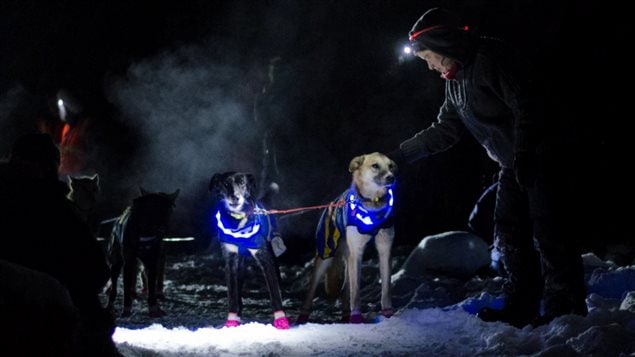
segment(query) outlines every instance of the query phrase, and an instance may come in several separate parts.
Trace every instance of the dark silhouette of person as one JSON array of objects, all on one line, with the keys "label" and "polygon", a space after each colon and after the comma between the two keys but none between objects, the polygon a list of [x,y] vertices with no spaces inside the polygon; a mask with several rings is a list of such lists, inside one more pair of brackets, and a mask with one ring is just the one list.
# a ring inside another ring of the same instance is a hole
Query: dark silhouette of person
[{"label": "dark silhouette of person", "polygon": [[3,351],[20,351],[20,355],[31,356],[70,356],[73,352],[72,348],[79,319],[77,309],[73,304],[67,289],[49,274],[43,273],[0,259],[0,316],[5,327],[3,332],[0,336],[0,345]]},{"label": "dark silhouette of person", "polygon": [[[479,37],[460,23],[454,15],[443,9],[433,8],[424,13],[416,22],[409,33],[410,46],[414,55],[426,61],[430,70],[438,71],[445,80],[445,100],[439,111],[436,122],[400,144],[399,149],[388,154],[397,162],[411,162],[449,149],[465,135],[470,134],[481,144],[491,158],[499,164],[500,170],[494,215],[494,244],[501,253],[507,277],[504,287],[505,306],[503,310],[483,309],[477,316],[486,321],[503,321],[519,327],[529,324],[541,325],[563,314],[586,314],[584,275],[581,257],[565,228],[566,200],[560,195],[565,179],[561,160],[554,149],[553,130],[546,129],[550,125],[556,126],[555,122],[547,120],[546,99],[541,95],[541,83],[529,64],[510,50],[503,41],[487,37]],[[541,298],[544,299],[544,310],[541,315]]]},{"label": "dark silhouette of person", "polygon": [[102,128],[97,128],[95,115],[90,113],[92,109],[86,94],[81,97],[79,89],[62,88],[57,91],[49,104],[52,114],[40,119],[37,124],[39,132],[50,134],[60,151],[60,164],[58,172],[60,176],[68,176],[91,175],[98,172],[97,137],[103,133],[98,133]]},{"label": "dark silhouette of person", "polygon": [[114,318],[101,304],[98,294],[103,290],[109,280],[109,269],[104,256],[88,225],[80,218],[67,198],[68,186],[58,179],[58,168],[60,161],[60,154],[50,135],[41,133],[21,135],[14,143],[8,162],[0,164],[0,246],[0,259],[51,275],[66,288],[79,314],[79,326],[74,345],[74,355],[108,356],[119,355],[111,336],[115,327]]}]

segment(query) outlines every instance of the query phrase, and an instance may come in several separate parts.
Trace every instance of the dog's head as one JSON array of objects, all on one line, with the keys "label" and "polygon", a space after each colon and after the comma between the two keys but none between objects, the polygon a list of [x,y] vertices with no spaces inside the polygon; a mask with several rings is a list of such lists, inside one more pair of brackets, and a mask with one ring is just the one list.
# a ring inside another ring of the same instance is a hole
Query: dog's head
[{"label": "dog's head", "polygon": [[353,179],[353,183],[361,194],[368,198],[382,197],[386,192],[387,187],[392,185],[396,182],[397,167],[396,163],[382,153],[376,152],[368,154],[361,155],[352,159],[349,166],[349,171],[352,175]]},{"label": "dog's head", "polygon": [[95,206],[97,202],[97,198],[100,192],[99,177],[97,173],[92,176],[68,176],[68,181],[69,193],[67,194],[67,198],[74,202],[80,209],[87,209]]},{"label": "dog's head", "polygon": [[215,173],[211,179],[209,185],[209,190],[217,199],[222,201],[226,209],[231,213],[244,213],[255,207],[255,202],[256,184],[255,177],[251,174],[235,172]]}]

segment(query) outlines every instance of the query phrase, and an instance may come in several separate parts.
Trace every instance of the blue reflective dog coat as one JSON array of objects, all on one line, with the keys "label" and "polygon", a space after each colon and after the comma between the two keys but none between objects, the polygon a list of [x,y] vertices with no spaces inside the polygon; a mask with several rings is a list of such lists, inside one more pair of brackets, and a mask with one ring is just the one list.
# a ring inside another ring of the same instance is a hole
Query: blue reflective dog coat
[{"label": "blue reflective dog coat", "polygon": [[385,206],[377,210],[368,209],[363,204],[363,200],[359,196],[354,187],[347,190],[332,202],[338,202],[345,201],[346,205],[329,207],[323,211],[316,230],[316,246],[318,255],[323,259],[332,257],[337,249],[340,239],[346,236],[346,226],[355,226],[359,233],[370,235],[374,238],[380,229],[384,228],[388,228],[394,225],[393,202],[393,195],[392,188],[388,189],[387,198],[388,202]]},{"label": "blue reflective dog coat", "polygon": [[[220,242],[232,244],[236,245],[239,249],[239,253],[244,256],[250,256],[248,249],[260,249],[264,243],[272,237],[272,232],[276,230],[275,221],[271,215],[265,214],[253,214],[247,215],[243,218],[237,218],[233,216],[226,210],[221,202],[217,207],[214,217],[218,233],[218,238]],[[248,221],[240,227],[239,227],[244,218]],[[256,205],[257,209],[263,209],[258,205]]]}]

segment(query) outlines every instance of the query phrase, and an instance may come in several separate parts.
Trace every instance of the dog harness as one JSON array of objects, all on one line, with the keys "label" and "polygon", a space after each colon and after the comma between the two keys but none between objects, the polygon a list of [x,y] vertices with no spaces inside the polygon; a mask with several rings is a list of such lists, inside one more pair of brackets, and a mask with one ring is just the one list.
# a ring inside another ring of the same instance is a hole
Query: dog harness
[{"label": "dog harness", "polygon": [[[223,203],[219,203],[214,216],[217,228],[219,241],[224,243],[235,244],[239,249],[239,253],[244,256],[250,256],[248,249],[259,249],[271,236],[275,229],[275,222],[269,215],[263,214],[248,214],[243,217],[236,217],[232,215],[224,208]],[[260,206],[256,205],[256,209],[264,209]],[[246,219],[247,220],[241,227],[241,223]]]},{"label": "dog harness", "polygon": [[352,187],[339,196],[334,202],[345,200],[346,205],[338,207],[329,207],[323,211],[316,231],[316,247],[319,256],[324,259],[334,256],[341,238],[346,236],[346,226],[352,226],[356,227],[359,233],[375,237],[380,229],[390,227],[394,225],[394,216],[393,212],[394,196],[392,187],[388,188],[387,192],[386,203],[382,208],[376,210],[365,207],[364,204],[365,199],[361,198],[356,189]]}]

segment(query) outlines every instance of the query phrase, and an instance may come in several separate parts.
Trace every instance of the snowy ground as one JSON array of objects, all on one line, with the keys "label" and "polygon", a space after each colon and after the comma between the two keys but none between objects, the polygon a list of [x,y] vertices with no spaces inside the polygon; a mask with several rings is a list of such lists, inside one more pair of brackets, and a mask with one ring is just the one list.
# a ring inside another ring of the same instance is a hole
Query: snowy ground
[{"label": "snowy ground", "polygon": [[[365,323],[360,325],[340,324],[337,302],[329,301],[322,292],[317,296],[311,323],[277,331],[272,325],[271,307],[262,278],[256,266],[250,266],[247,277],[242,325],[236,328],[221,328],[226,316],[226,292],[221,258],[214,251],[193,255],[175,254],[168,257],[164,309],[169,315],[156,319],[148,318],[146,302],[136,300],[132,317],[119,319],[114,338],[124,356],[222,356],[229,355],[260,356],[395,356],[417,355],[438,356],[513,356],[524,355],[547,356],[635,356],[635,266],[618,267],[589,255],[585,256],[589,292],[587,303],[591,311],[587,317],[564,316],[543,327],[518,329],[502,323],[484,323],[470,313],[482,306],[497,304],[496,295],[500,290],[501,278],[489,276],[474,277],[466,280],[439,275],[428,275],[415,278],[403,276],[393,280],[393,302],[398,311],[393,318],[385,320],[376,316],[380,292],[377,276],[377,261],[371,256],[363,262],[363,298]],[[312,266],[308,263],[304,266],[281,266],[285,311],[292,320],[297,316]],[[395,248],[394,271],[398,271],[409,253],[408,249]]]}]

